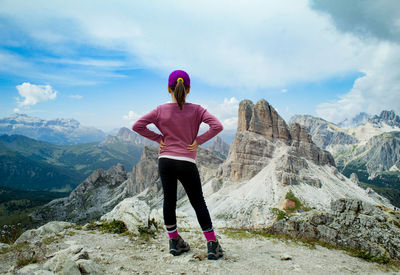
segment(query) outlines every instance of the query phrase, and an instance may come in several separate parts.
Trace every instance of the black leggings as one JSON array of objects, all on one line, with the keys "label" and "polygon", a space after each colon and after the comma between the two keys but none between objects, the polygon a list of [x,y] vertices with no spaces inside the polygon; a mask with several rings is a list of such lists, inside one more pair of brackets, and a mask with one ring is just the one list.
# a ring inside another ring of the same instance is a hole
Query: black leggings
[{"label": "black leggings", "polygon": [[167,158],[158,158],[158,171],[162,183],[164,195],[163,212],[165,225],[172,225],[176,224],[176,212],[177,190],[177,179],[181,182],[185,190],[191,204],[195,211],[199,223],[203,231],[207,231],[212,228],[212,224],[209,212],[206,205],[203,195],[200,177],[196,164],[192,162]]}]

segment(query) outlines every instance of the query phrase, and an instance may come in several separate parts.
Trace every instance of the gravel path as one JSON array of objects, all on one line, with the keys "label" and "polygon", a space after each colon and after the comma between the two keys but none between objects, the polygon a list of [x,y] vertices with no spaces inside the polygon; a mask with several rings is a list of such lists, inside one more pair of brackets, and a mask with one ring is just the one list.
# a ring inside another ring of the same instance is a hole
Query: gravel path
[{"label": "gravel path", "polygon": [[[253,235],[240,239],[217,228],[216,233],[225,252],[224,257],[216,261],[208,260],[206,256],[206,243],[201,231],[191,229],[187,229],[179,234],[191,245],[191,251],[175,257],[168,253],[168,235],[164,232],[158,233],[155,239],[147,240],[135,237],[100,232],[95,230],[85,231],[86,230],[67,229],[70,233],[48,245],[48,253],[50,254],[73,245],[82,245],[88,252],[90,258],[100,265],[105,274],[255,274],[400,274],[400,271],[386,270],[386,266],[375,263],[371,263],[349,255],[342,251],[323,247],[317,245],[314,249],[292,241],[286,241],[269,237]],[[6,255],[1,255],[0,273],[5,273],[13,263],[9,261],[5,262]],[[282,256],[290,257],[290,260],[281,260]]]}]

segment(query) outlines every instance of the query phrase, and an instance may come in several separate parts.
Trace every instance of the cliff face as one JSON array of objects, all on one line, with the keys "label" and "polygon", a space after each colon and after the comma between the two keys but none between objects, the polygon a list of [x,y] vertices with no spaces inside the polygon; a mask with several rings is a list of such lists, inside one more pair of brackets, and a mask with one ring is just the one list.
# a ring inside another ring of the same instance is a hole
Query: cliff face
[{"label": "cliff face", "polygon": [[285,146],[290,146],[289,154],[292,158],[287,158],[283,161],[290,166],[290,162],[295,158],[300,156],[310,160],[319,165],[329,164],[335,166],[334,161],[331,155],[314,144],[306,128],[295,123],[288,126],[284,120],[266,100],[262,99],[254,105],[250,100],[244,100],[240,102],[238,113],[238,124],[236,136],[232,144],[226,161],[219,171],[220,175],[228,178],[233,181],[239,181],[249,179],[258,173],[262,168],[268,164],[273,157],[275,151],[278,147]]},{"label": "cliff face", "polygon": [[261,99],[255,105],[249,100],[242,100],[239,105],[238,118],[238,126],[237,131],[240,132],[247,131],[255,133],[262,135],[271,140],[278,139],[285,141],[289,140],[290,136],[287,126],[285,122],[279,115],[273,107],[265,100]]},{"label": "cliff face", "polygon": [[84,181],[73,190],[68,197],[53,200],[33,212],[29,215],[35,224],[42,224],[46,222],[54,220],[69,221],[79,223],[86,222],[97,218],[106,212],[111,211],[116,204],[131,194],[132,186],[127,182],[128,174],[120,163],[119,164],[106,171],[100,169],[95,171]]}]

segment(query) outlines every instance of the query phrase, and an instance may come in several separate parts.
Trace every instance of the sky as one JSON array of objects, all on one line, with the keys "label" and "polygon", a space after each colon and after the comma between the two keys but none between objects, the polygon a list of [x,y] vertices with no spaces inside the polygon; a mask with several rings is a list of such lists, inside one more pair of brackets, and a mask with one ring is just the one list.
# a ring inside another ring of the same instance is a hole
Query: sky
[{"label": "sky", "polygon": [[203,106],[223,123],[224,129],[235,130],[237,126],[237,113],[240,100],[249,99],[255,103],[262,98],[268,101],[286,121],[294,114],[309,114],[337,123],[363,112],[377,114],[385,109],[400,112],[400,1],[394,0],[306,0],[170,1],[166,0],[140,1],[110,1],[94,0],[80,1],[38,0],[34,1],[0,0],[0,118],[19,112],[45,119],[74,118],[86,126],[93,126],[106,131],[124,126],[129,127],[140,117],[159,105],[172,101],[167,89],[168,76],[173,70],[180,69],[187,71],[191,79],[191,90],[186,100]]}]

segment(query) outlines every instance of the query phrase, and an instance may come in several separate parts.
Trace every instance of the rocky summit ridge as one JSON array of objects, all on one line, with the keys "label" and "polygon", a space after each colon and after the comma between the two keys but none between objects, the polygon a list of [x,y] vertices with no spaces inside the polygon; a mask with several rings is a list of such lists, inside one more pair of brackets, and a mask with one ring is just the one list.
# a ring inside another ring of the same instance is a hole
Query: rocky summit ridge
[{"label": "rocky summit ridge", "polygon": [[[295,123],[287,124],[267,101],[263,99],[254,104],[249,100],[242,100],[239,105],[237,133],[229,151],[227,159],[220,165],[214,178],[204,184],[203,188],[210,211],[215,220],[215,224],[222,226],[264,226],[272,224],[276,216],[274,209],[279,209],[290,192],[309,208],[322,209],[328,209],[331,201],[343,198],[353,198],[375,204],[391,205],[388,200],[380,196],[372,190],[366,190],[338,172],[331,154],[315,145],[305,127]],[[195,215],[188,201],[181,201],[179,210]]]}]

